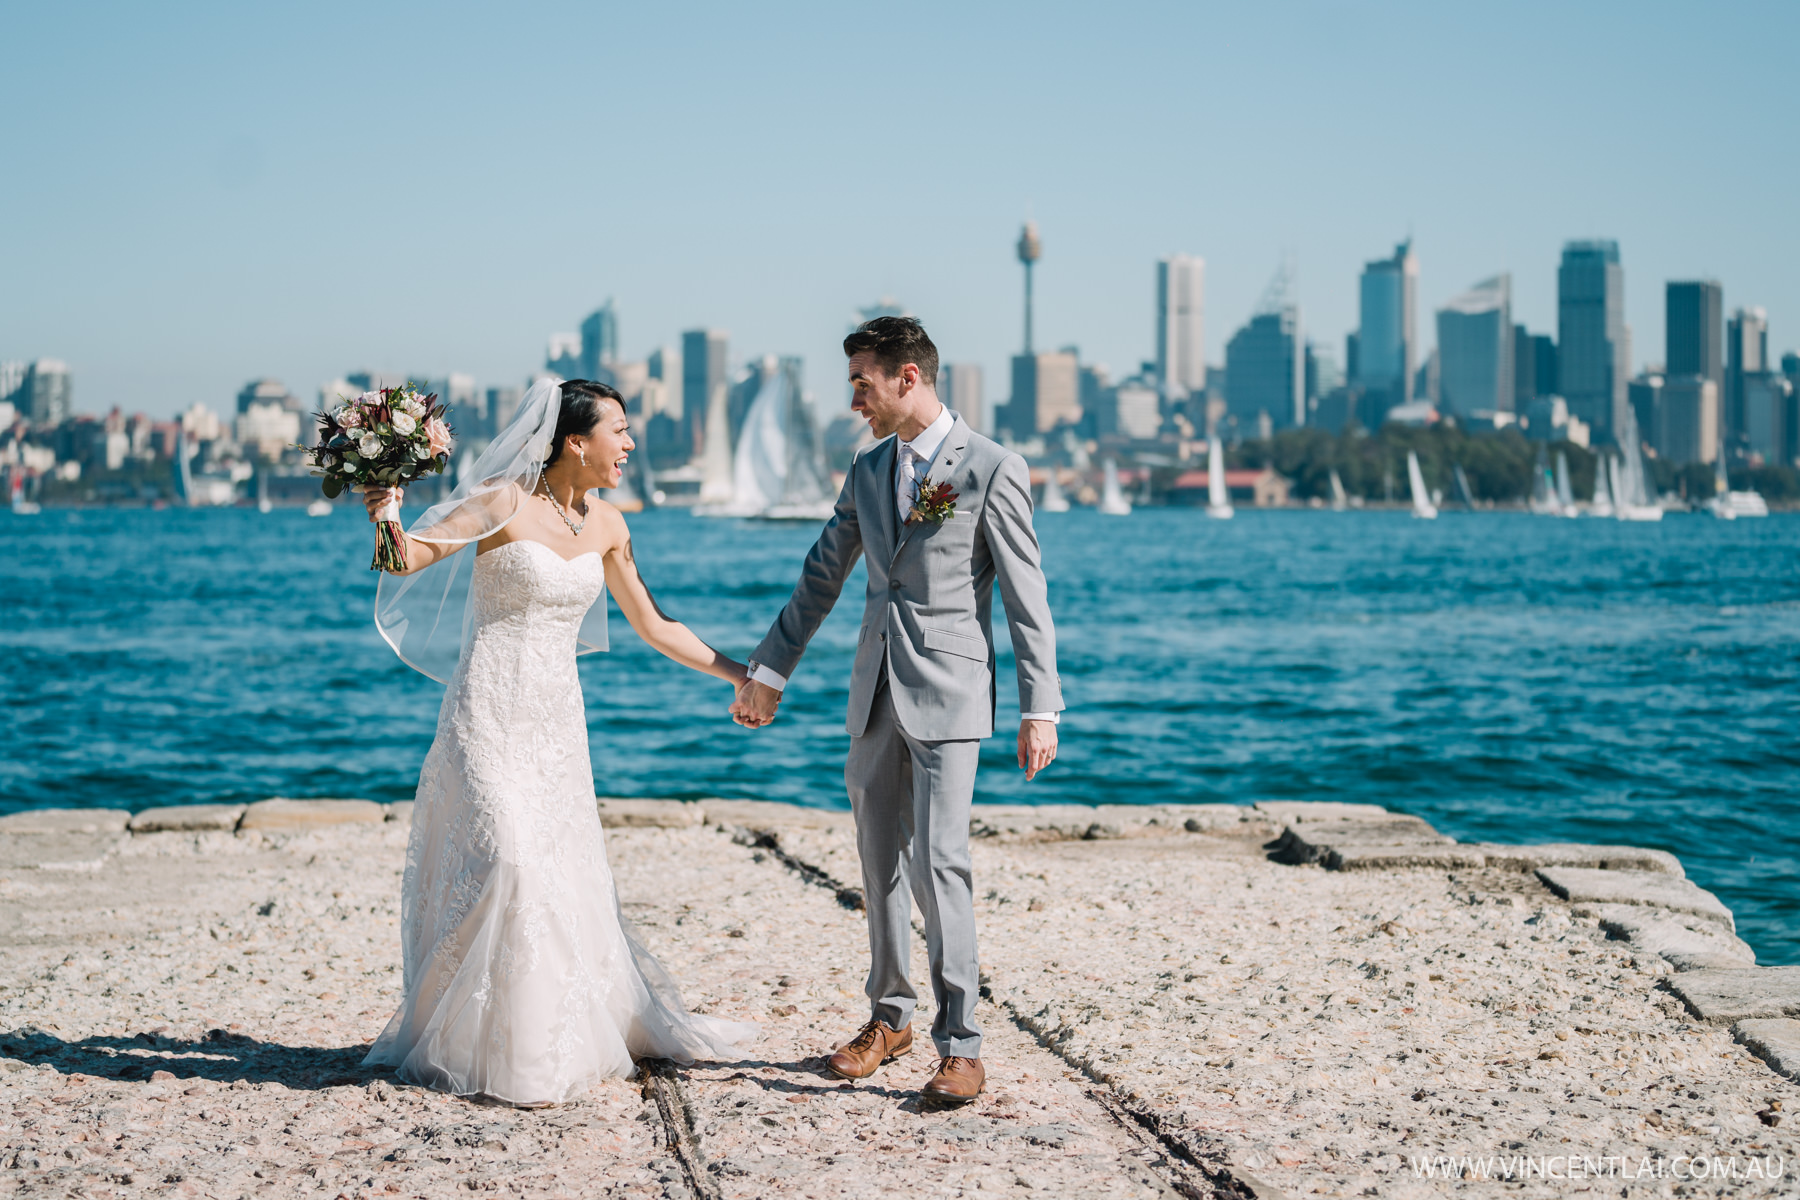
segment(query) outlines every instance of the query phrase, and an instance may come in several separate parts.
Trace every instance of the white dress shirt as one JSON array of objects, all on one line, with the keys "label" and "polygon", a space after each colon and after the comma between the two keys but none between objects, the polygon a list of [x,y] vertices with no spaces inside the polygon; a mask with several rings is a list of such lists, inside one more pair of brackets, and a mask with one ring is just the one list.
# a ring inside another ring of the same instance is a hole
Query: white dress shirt
[{"label": "white dress shirt", "polygon": [[[940,406],[939,415],[910,441],[897,441],[895,501],[900,525],[904,525],[917,498],[919,485],[929,473],[931,464],[954,425],[954,415],[948,408]],[[761,664],[755,664],[749,677],[778,691],[785,691],[787,678]],[[1059,713],[1021,713],[1021,720],[1041,720],[1059,724]],[[906,469],[910,459],[911,474]]]}]

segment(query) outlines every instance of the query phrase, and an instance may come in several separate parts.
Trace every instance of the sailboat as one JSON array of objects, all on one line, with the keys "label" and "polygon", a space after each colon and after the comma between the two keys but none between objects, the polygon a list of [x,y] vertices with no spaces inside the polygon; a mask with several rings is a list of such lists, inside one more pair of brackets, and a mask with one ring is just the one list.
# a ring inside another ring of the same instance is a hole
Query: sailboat
[{"label": "sailboat", "polygon": [[1573,498],[1566,452],[1559,450],[1556,459],[1555,482],[1555,494],[1557,505],[1556,515],[1567,518],[1574,518],[1579,515]]},{"label": "sailboat", "polygon": [[1116,460],[1108,457],[1104,463],[1104,480],[1101,500],[1097,510],[1102,514],[1120,516],[1131,514],[1132,506],[1125,499],[1122,493]]},{"label": "sailboat", "polygon": [[24,516],[37,515],[41,510],[40,505],[25,498],[23,475],[16,471],[12,474],[11,487],[11,512],[16,516]]},{"label": "sailboat", "polygon": [[731,444],[728,392],[724,382],[713,384],[708,402],[701,459],[701,483],[697,504],[692,511],[696,516],[746,516],[754,514],[754,510],[744,510],[736,502],[733,458]]},{"label": "sailboat", "polygon": [[1416,452],[1408,450],[1408,475],[1409,487],[1412,503],[1412,514],[1415,518],[1426,519],[1437,519],[1438,509],[1427,492]]},{"label": "sailboat", "polygon": [[1460,463],[1455,463],[1453,467],[1453,480],[1459,501],[1470,511],[1474,510],[1475,504],[1467,477]]},{"label": "sailboat", "polygon": [[1345,511],[1348,507],[1348,499],[1340,477],[1335,467],[1329,469],[1329,479],[1332,495],[1332,510],[1339,512]]},{"label": "sailboat", "polygon": [[1705,508],[1716,517],[1727,520],[1733,520],[1739,517],[1766,517],[1770,513],[1763,497],[1754,490],[1734,491],[1730,489],[1724,460],[1722,456],[1716,462],[1714,496],[1706,502]]},{"label": "sailboat", "polygon": [[1596,458],[1594,491],[1589,510],[1591,516],[1602,518],[1614,517],[1614,507],[1612,497],[1612,490],[1609,486],[1608,479],[1611,461],[1610,457],[1602,455]]},{"label": "sailboat", "polygon": [[1058,480],[1058,468],[1052,467],[1048,469],[1038,510],[1047,513],[1060,513],[1070,511],[1071,505]]},{"label": "sailboat", "polygon": [[257,507],[259,512],[266,515],[272,511],[273,506],[268,494],[267,479],[267,468],[258,470],[256,477],[257,481]]},{"label": "sailboat", "polygon": [[305,512],[310,517],[318,518],[330,515],[333,507],[329,500],[320,497],[315,499],[306,506]]},{"label": "sailboat", "polygon": [[1230,501],[1225,479],[1222,445],[1218,436],[1209,438],[1208,465],[1208,502],[1206,513],[1208,517],[1216,519],[1231,519],[1234,515],[1234,509]]},{"label": "sailboat", "polygon": [[1637,522],[1662,521],[1664,511],[1651,495],[1644,468],[1635,416],[1628,405],[1624,410],[1620,457],[1614,483],[1615,514],[1618,520]]},{"label": "sailboat", "polygon": [[1554,479],[1549,466],[1545,448],[1540,444],[1533,472],[1533,482],[1532,493],[1528,503],[1530,511],[1535,515],[1558,515],[1558,504],[1556,496]]}]

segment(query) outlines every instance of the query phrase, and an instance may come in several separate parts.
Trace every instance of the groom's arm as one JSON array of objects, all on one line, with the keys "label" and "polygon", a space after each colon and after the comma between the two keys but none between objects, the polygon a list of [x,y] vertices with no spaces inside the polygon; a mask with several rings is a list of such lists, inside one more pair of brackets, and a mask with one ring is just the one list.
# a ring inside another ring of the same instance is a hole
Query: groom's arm
[{"label": "groom's arm", "polygon": [[781,692],[814,634],[831,610],[863,550],[853,482],[856,463],[852,464],[832,515],[804,560],[799,580],[791,596],[751,658],[756,665],[751,679]]},{"label": "groom's arm", "polygon": [[1056,665],[1055,633],[1048,601],[1040,548],[1032,525],[1029,474],[1025,461],[1016,454],[1007,454],[990,482],[983,510],[983,529],[995,570],[1015,654],[1021,712],[1026,720],[1053,720],[1064,707]]}]

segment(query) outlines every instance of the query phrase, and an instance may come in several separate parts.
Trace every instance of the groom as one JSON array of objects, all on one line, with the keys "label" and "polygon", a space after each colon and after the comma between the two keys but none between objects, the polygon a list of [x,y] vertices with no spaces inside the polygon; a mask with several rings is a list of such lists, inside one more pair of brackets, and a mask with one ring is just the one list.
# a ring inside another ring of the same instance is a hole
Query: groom
[{"label": "groom", "polygon": [[865,322],[844,340],[854,406],[880,441],[856,455],[831,519],[806,558],[796,590],[755,653],[732,714],[753,728],[772,721],[787,681],[861,555],[867,560],[868,587],[849,693],[848,730],[852,736],[845,774],[862,866],[872,963],[866,986],[873,1018],[827,1062],[834,1074],[851,1079],[870,1077],[886,1060],[910,1050],[916,994],[910,980],[910,889],[924,920],[936,1010],[930,1034],[941,1059],[924,1095],[957,1104],[978,1096],[985,1080],[974,1013],[979,984],[968,833],[980,742],[993,732],[995,705],[994,647],[990,621],[994,584],[999,584],[1016,660],[1022,715],[1017,760],[1030,780],[1055,758],[1061,701],[1054,633],[1031,515],[1029,475],[1024,459],[974,431],[936,397],[937,350],[917,319],[886,316]]}]

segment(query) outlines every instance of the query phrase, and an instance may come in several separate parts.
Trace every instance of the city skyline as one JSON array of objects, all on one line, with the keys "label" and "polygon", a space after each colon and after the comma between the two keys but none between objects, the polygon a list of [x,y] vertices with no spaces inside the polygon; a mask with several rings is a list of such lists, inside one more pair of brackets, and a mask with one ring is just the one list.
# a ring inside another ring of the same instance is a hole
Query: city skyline
[{"label": "city skyline", "polygon": [[[1205,361],[1220,367],[1228,339],[1251,318],[1271,261],[1291,251],[1306,334],[1338,353],[1358,321],[1358,272],[1409,235],[1419,260],[1418,349],[1436,342],[1431,315],[1477,280],[1511,274],[1513,320],[1537,332],[1558,328],[1556,270],[1564,242],[1597,238],[1620,244],[1635,369],[1660,360],[1665,280],[1720,279],[1725,309],[1766,309],[1773,354],[1800,344],[1796,237],[1780,219],[1797,171],[1774,148],[1795,112],[1777,57],[1800,18],[1783,8],[1742,5],[1701,13],[1622,6],[1447,16],[1421,5],[1372,13],[1318,6],[1290,32],[1291,15],[1127,7],[1093,27],[1035,9],[918,12],[934,48],[895,105],[915,127],[897,135],[920,167],[896,184],[858,176],[871,93],[853,53],[883,31],[871,16],[702,10],[688,19],[554,9],[438,20],[427,10],[151,19],[128,10],[76,39],[69,14],[8,12],[0,32],[39,49],[0,80],[0,124],[16,154],[43,167],[0,203],[12,285],[0,299],[0,359],[68,361],[79,412],[120,404],[165,416],[198,400],[223,409],[246,379],[273,376],[302,394],[365,363],[514,384],[542,362],[546,337],[613,297],[618,353],[635,360],[697,326],[729,331],[734,353],[800,355],[826,411],[842,402],[832,370],[848,312],[888,293],[925,318],[947,359],[981,364],[994,394],[1018,346],[1020,297],[1013,238],[1028,214],[1043,232],[1036,284],[1038,349],[1071,345],[1121,379],[1154,357],[1153,263],[1179,253],[1205,259]],[[1733,96],[1669,94],[1661,73],[1711,45],[1744,62]],[[591,79],[538,52],[548,28],[615,50]],[[371,65],[393,60],[483,85],[390,89]],[[1461,84],[1473,61],[1517,66],[1517,86],[1470,94]],[[753,88],[724,66],[759,53],[795,67]],[[1370,126],[1392,124],[1402,149],[1375,165],[1359,150]],[[1362,65],[1375,46],[1405,69],[1371,74]],[[1418,99],[1435,91],[1460,95],[1448,114]],[[1190,70],[1173,66],[1192,47],[1213,48]],[[1092,83],[1074,92],[1052,85],[1073,71]],[[301,88],[266,88],[269,76],[305,78]]]}]

